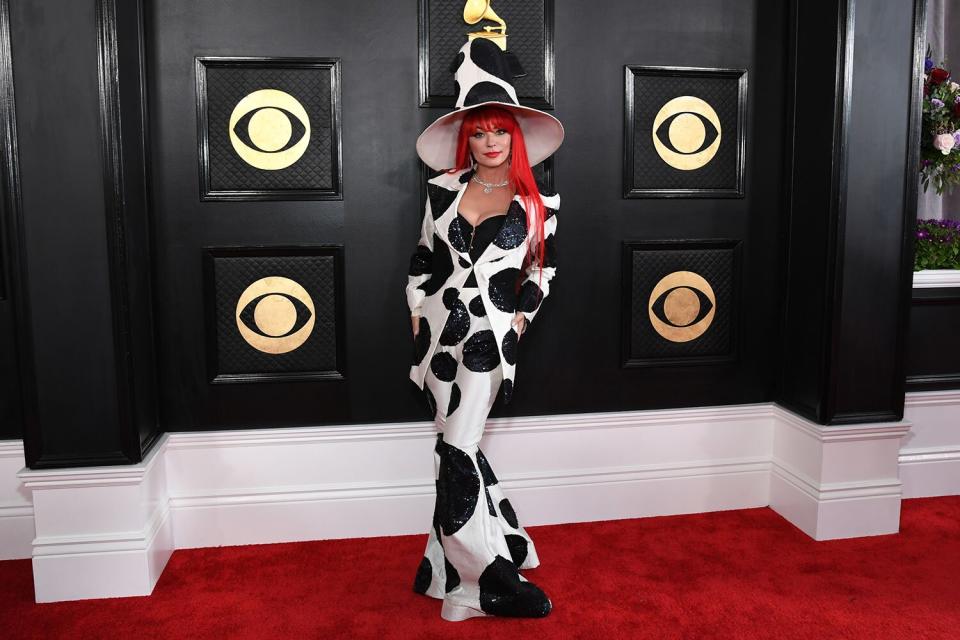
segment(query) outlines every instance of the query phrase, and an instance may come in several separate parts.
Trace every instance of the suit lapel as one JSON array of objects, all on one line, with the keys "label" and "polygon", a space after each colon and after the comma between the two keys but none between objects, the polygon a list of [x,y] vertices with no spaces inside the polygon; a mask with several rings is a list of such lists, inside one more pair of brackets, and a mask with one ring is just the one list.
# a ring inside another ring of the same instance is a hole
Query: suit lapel
[{"label": "suit lapel", "polygon": [[[450,225],[456,220],[459,203],[473,173],[473,169],[466,169],[454,174],[442,174],[431,180],[435,186],[431,200],[431,206],[444,209],[438,216],[436,210],[432,208],[437,234],[446,243],[463,259],[469,262],[470,258],[465,239],[462,234],[458,222],[452,230]],[[516,248],[527,234],[526,212],[521,198],[518,193],[512,199],[506,220],[502,224],[494,241],[489,244],[474,264],[477,265],[497,260]]]},{"label": "suit lapel", "polygon": [[[440,238],[463,258],[469,259],[469,255],[457,249],[457,242],[450,237],[450,224],[455,219],[459,204],[467,185],[467,181],[461,182],[460,178],[472,169],[466,169],[454,174],[442,174],[432,179],[432,183],[436,185],[431,203],[432,210],[435,220],[435,227]],[[439,213],[436,208],[444,208]]]}]

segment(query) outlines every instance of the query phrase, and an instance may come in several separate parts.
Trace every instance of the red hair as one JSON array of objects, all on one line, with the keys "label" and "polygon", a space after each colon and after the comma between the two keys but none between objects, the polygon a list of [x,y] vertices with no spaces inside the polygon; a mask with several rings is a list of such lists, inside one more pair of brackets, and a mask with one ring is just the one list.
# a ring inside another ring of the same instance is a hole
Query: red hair
[{"label": "red hair", "polygon": [[[492,105],[469,110],[463,119],[458,135],[455,160],[456,166],[448,170],[448,174],[472,167],[474,162],[469,146],[469,137],[479,128],[484,131],[503,129],[511,135],[510,167],[508,177],[525,203],[528,229],[535,229],[533,245],[537,248],[536,256],[529,243],[521,269],[521,274],[534,257],[541,266],[544,262],[544,243],[535,240],[544,237],[545,208],[529,162],[522,130],[511,112],[505,108]],[[523,279],[518,278],[517,289]]]}]

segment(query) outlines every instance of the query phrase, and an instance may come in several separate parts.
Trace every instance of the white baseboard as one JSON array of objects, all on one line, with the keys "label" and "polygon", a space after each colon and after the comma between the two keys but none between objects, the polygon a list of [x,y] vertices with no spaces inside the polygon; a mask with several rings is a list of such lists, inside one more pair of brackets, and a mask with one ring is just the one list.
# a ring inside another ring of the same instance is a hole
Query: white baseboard
[{"label": "white baseboard", "polygon": [[775,429],[770,482],[770,507],[816,540],[856,537],[894,533],[898,531],[902,488],[898,475],[898,454],[901,441],[911,428],[907,421],[835,426],[818,425],[775,405]]},{"label": "white baseboard", "polygon": [[1,440],[0,445],[0,560],[31,558],[32,542],[34,535],[34,511],[30,493],[17,479],[17,472],[24,467],[23,440]]},{"label": "white baseboard", "polygon": [[[22,468],[22,447],[0,443],[0,463],[23,470],[0,476],[0,551],[11,557],[33,557],[37,602],[149,594],[173,549],[198,547],[426,533],[431,520],[435,491],[432,466],[435,431],[430,422],[163,434],[143,463],[132,466],[32,471]],[[816,540],[896,532],[901,496],[953,494],[960,447],[943,443],[960,413],[960,393],[938,395],[908,394],[910,421],[829,428],[814,424],[770,403],[646,411],[490,419],[481,446],[525,525],[530,526],[770,506]]]},{"label": "white baseboard", "polygon": [[[167,434],[166,455],[176,548],[425,533],[430,525],[434,502],[433,453],[437,435],[431,422],[361,426]],[[525,524],[538,525],[764,506],[767,502],[769,405],[746,405],[716,408],[490,419],[480,446]]]},{"label": "white baseboard", "polygon": [[916,392],[906,393],[904,415],[913,425],[900,450],[899,466],[904,498],[960,495],[960,390]]},{"label": "white baseboard", "polygon": [[163,447],[154,447],[141,463],[133,465],[35,470],[23,469],[17,475],[33,496],[35,536],[32,542],[33,571],[36,603],[97,598],[149,595],[174,549],[172,536]]}]

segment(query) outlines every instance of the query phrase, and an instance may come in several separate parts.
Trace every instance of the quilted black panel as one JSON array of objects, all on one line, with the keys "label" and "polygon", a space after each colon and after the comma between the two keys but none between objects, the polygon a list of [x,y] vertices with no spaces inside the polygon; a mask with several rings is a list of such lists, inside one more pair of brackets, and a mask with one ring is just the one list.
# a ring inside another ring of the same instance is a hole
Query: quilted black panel
[{"label": "quilted black panel", "polygon": [[[629,357],[638,359],[691,357],[729,355],[732,349],[733,320],[737,316],[734,308],[734,248],[711,249],[675,249],[636,250],[632,252],[631,323]],[[650,294],[658,282],[666,275],[680,270],[694,272],[701,276],[710,284],[716,298],[716,312],[711,324],[703,334],[687,342],[674,342],[664,338],[651,325],[648,308]]]},{"label": "quilted black panel", "polygon": [[[738,140],[739,136],[738,109],[739,79],[728,77],[706,77],[698,75],[681,75],[645,74],[641,72],[633,79],[634,91],[633,189],[715,189],[734,190],[738,188]],[[698,97],[710,104],[719,118],[722,130],[721,143],[715,155],[705,166],[691,170],[677,169],[664,162],[655,150],[652,139],[652,127],[654,119],[664,104],[676,97],[686,95]]]},{"label": "quilted black panel", "polygon": [[[334,166],[334,145],[336,140],[331,96],[331,70],[322,68],[246,67],[211,67],[206,68],[208,129],[206,133],[209,147],[209,178],[211,191],[335,189],[338,168]],[[242,160],[235,151],[229,137],[228,128],[231,114],[238,101],[254,91],[267,88],[276,89],[288,93],[300,102],[310,117],[311,133],[310,143],[303,155],[289,167],[277,170],[265,170],[254,167]]]},{"label": "quilted black panel", "polygon": [[[216,291],[206,293],[216,297],[216,340],[218,366],[217,375],[241,374],[318,373],[337,371],[336,270],[334,257],[329,255],[312,256],[219,256],[214,258],[214,279]],[[240,296],[251,283],[268,276],[281,276],[295,281],[306,289],[313,301],[315,313],[315,325],[308,339],[296,349],[283,354],[268,354],[252,347],[243,338],[237,328],[236,305]]]},{"label": "quilted black panel", "polygon": [[[545,10],[552,10],[552,3],[541,0],[493,0],[492,9],[507,23],[507,49],[517,56],[527,75],[514,79],[513,85],[522,104],[527,100],[546,100],[546,88],[548,80],[546,76],[545,56],[548,34],[545,27]],[[484,26],[500,26],[495,21],[483,20],[472,26],[463,21],[463,3],[446,0],[428,0],[427,18],[429,45],[429,92],[431,98],[440,97],[455,99],[454,80],[453,74],[449,72],[449,66],[459,50],[467,41],[467,34],[476,31],[482,31]]]}]

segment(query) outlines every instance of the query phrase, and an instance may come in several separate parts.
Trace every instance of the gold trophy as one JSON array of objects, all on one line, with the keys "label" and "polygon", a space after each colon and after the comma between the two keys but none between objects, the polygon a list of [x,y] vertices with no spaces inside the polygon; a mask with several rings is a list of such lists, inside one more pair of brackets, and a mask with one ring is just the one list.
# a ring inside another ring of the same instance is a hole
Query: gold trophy
[{"label": "gold trophy", "polygon": [[478,38],[485,38],[491,40],[499,46],[502,50],[506,51],[507,45],[506,22],[498,16],[490,6],[490,0],[467,0],[464,7],[463,15],[464,21],[468,24],[473,25],[484,19],[498,22],[501,26],[483,26],[484,31],[468,32],[468,41]]}]

